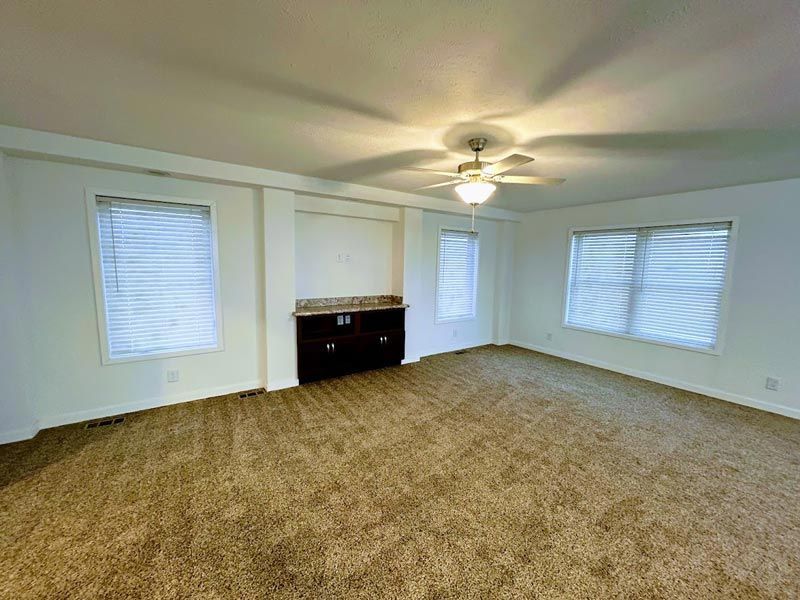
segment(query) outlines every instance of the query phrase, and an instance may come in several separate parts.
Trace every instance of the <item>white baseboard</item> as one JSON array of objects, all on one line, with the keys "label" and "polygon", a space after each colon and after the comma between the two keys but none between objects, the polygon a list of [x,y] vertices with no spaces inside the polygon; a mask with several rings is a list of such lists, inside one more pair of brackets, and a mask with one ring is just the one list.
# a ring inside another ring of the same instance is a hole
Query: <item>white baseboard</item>
[{"label": "white baseboard", "polygon": [[0,445],[31,439],[37,434],[40,429],[38,422],[34,421],[30,426],[2,432],[0,432]]},{"label": "white baseboard", "polygon": [[430,349],[421,353],[420,356],[421,358],[434,355],[458,351],[493,344],[494,342],[490,340],[480,341],[473,341],[475,340],[466,342],[453,344],[453,345]]},{"label": "white baseboard", "polygon": [[292,379],[277,380],[272,382],[268,382],[266,386],[266,391],[275,391],[288,388],[295,387],[299,385],[299,379],[296,378]]},{"label": "white baseboard", "polygon": [[42,429],[80,422],[88,420],[129,413],[143,410],[214,397],[262,387],[263,381],[255,380],[224,386],[197,390],[166,396],[161,396],[140,401],[99,407],[85,410],[46,416],[40,419],[39,428]]},{"label": "white baseboard", "polygon": [[651,381],[672,387],[708,396],[730,402],[793,418],[800,419],[800,410],[785,406],[766,402],[749,397],[706,386],[702,386],[649,372],[641,371],[579,355],[516,340],[511,340],[510,344],[519,347],[555,356],[569,360]]}]

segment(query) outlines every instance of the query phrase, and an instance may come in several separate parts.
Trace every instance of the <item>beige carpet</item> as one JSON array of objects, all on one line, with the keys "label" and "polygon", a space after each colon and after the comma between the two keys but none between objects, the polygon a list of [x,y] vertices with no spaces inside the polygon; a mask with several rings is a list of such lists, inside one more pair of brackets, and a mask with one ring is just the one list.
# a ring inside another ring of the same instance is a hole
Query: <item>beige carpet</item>
[{"label": "beige carpet", "polygon": [[253,398],[223,397],[129,415],[123,426],[87,431],[76,425],[41,432],[33,441],[1,447],[0,530],[0,598],[293,598],[799,598],[800,589],[800,422],[520,349],[484,347],[464,354],[439,355],[415,364],[305,386]]}]

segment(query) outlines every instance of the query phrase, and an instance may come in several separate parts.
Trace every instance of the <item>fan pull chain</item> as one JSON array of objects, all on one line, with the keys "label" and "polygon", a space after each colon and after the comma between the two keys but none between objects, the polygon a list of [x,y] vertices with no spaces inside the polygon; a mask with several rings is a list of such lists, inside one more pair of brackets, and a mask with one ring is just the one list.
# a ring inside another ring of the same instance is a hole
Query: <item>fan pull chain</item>
[{"label": "fan pull chain", "polygon": [[475,233],[474,225],[475,223],[475,204],[471,204],[472,212],[471,229],[471,233]]}]

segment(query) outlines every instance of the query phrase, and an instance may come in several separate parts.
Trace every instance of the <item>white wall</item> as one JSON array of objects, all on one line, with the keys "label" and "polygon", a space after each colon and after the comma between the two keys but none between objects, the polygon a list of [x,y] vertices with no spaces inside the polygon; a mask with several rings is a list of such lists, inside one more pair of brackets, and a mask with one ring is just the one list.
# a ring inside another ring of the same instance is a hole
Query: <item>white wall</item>
[{"label": "white wall", "polygon": [[506,221],[497,223],[497,240],[496,244],[497,252],[494,284],[495,288],[494,325],[494,337],[493,342],[498,345],[504,345],[510,343],[510,335],[513,283],[514,250],[517,227],[517,223]]},{"label": "white wall", "polygon": [[[800,179],[528,213],[520,223],[515,247],[511,337],[517,344],[741,403],[800,417],[800,263],[800,237],[796,231],[800,218]],[[562,310],[569,227],[619,225],[699,218],[717,218],[739,216],[739,232],[733,259],[732,284],[723,353],[717,356],[562,328]],[[781,391],[767,391],[764,386],[766,375],[782,378]],[[552,342],[546,339],[547,332],[552,334]]]},{"label": "white wall", "polygon": [[495,318],[495,276],[498,264],[498,222],[476,218],[475,228],[479,236],[479,264],[476,315],[475,319],[439,324],[435,324],[435,309],[439,232],[440,227],[453,227],[467,229],[471,226],[469,218],[429,212],[424,212],[422,222],[422,266],[421,270],[422,324],[421,338],[422,356],[490,343],[494,340]]},{"label": "white wall", "polygon": [[31,436],[35,431],[35,418],[29,402],[26,378],[23,372],[30,349],[29,340],[24,331],[24,325],[27,321],[27,306],[20,252],[12,194],[6,174],[6,158],[0,153],[0,435],[0,443]]},{"label": "white wall", "polygon": [[[260,189],[150,176],[132,172],[29,159],[7,158],[0,166],[0,274],[3,284],[0,299],[0,332],[3,341],[0,365],[0,442],[28,438],[41,428],[262,386],[273,389],[296,384],[294,321],[291,316],[295,297],[403,293],[412,305],[407,317],[407,360],[412,361],[427,354],[492,342],[498,316],[493,313],[496,294],[497,222],[480,220],[481,250],[477,319],[440,326],[433,324],[438,232],[439,225],[467,227],[468,219],[423,210],[300,195],[288,190]],[[215,200],[217,207],[224,346],[221,352],[101,366],[85,200],[85,188]],[[180,382],[166,383],[166,369],[180,370]],[[351,263],[336,263],[337,253],[351,254]]]},{"label": "white wall", "polygon": [[292,314],[296,307],[295,282],[295,215],[296,196],[293,191],[264,188],[262,192],[263,198],[263,223],[264,241],[263,248],[265,315],[264,325],[265,345],[265,388],[270,391],[298,385],[296,346],[296,323]]},{"label": "white wall", "polygon": [[409,305],[405,315],[405,354],[404,363],[416,362],[425,354],[428,335],[428,316],[427,301],[422,282],[422,274],[424,262],[423,245],[423,212],[420,208],[406,207],[401,210],[399,225],[395,233],[399,238],[398,242],[402,255],[402,260],[398,261],[402,267],[402,292],[404,303]]},{"label": "white wall", "polygon": [[[263,270],[258,257],[262,249],[260,198],[252,189],[195,182],[49,162],[14,158],[9,160],[16,218],[18,260],[24,260],[27,292],[27,316],[24,327],[31,344],[30,355],[25,357],[24,377],[28,381],[31,403],[42,428],[145,407],[262,386],[264,357],[258,329],[263,303]],[[190,356],[101,366],[84,193],[86,187],[216,200],[225,351]],[[166,383],[165,370],[180,369],[180,382]]]},{"label": "white wall", "polygon": [[[295,219],[296,291],[297,298],[307,298],[391,294],[393,289],[393,221],[304,212],[297,212]],[[337,261],[342,254],[342,262]]]}]

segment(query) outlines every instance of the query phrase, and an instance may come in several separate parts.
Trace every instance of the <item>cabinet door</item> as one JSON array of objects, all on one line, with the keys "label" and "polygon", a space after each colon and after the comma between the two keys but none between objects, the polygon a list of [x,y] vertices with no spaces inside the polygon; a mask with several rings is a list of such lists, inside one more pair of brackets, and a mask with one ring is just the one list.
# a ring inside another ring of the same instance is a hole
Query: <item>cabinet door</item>
[{"label": "cabinet door", "polygon": [[383,334],[373,334],[362,336],[361,350],[362,364],[362,368],[376,368],[386,366],[399,364],[404,357],[404,332],[390,332]]},{"label": "cabinet door", "polygon": [[301,383],[312,381],[326,377],[331,376],[334,370],[334,361],[330,342],[306,342],[299,345],[298,352],[298,376]]},{"label": "cabinet door", "polygon": [[368,335],[362,335],[359,350],[361,366],[367,369],[377,368],[383,366],[384,358],[383,354],[384,350],[383,340],[385,336],[377,334],[370,334]]},{"label": "cabinet door", "polygon": [[354,338],[335,340],[331,342],[331,354],[333,374],[336,375],[350,373],[358,370],[358,341]]},{"label": "cabinet door", "polygon": [[405,355],[405,331],[389,332],[383,336],[382,351],[383,365],[395,365],[401,362]]}]

